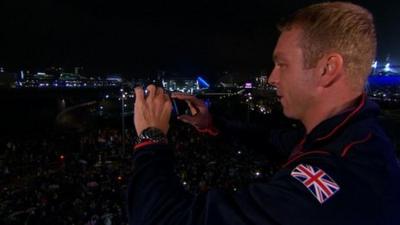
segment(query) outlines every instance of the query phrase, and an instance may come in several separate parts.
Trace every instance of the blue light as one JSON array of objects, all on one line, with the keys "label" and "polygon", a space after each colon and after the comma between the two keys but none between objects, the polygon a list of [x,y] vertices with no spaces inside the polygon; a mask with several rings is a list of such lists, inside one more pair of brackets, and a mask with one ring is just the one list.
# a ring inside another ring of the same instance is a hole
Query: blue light
[{"label": "blue light", "polygon": [[369,76],[368,81],[372,88],[373,87],[390,86],[396,86],[400,85],[400,76],[396,75],[393,75],[389,76]]},{"label": "blue light", "polygon": [[201,86],[205,86],[205,88],[209,88],[210,85],[201,77],[199,76],[198,75],[197,80],[201,85]]}]

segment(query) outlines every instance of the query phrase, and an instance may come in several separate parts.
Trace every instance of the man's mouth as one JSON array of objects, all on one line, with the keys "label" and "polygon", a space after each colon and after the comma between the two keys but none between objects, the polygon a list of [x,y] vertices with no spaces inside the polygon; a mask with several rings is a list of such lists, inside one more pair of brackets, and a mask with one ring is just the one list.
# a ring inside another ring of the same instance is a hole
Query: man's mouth
[{"label": "man's mouth", "polygon": [[282,101],[280,100],[284,97],[278,93],[277,92],[277,97],[278,101]]}]

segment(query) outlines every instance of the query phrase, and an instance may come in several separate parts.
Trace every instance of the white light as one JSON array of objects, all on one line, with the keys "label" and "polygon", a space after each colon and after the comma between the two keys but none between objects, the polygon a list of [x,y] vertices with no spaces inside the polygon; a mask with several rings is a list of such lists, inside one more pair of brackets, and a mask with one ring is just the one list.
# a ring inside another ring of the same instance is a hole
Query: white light
[{"label": "white light", "polygon": [[240,154],[243,152],[239,151],[236,153]]},{"label": "white light", "polygon": [[103,106],[100,106],[100,109],[103,110]]},{"label": "white light", "polygon": [[377,61],[374,61],[373,65],[372,63],[372,68],[376,69],[378,64],[377,65]]},{"label": "white light", "polygon": [[121,92],[125,91],[121,88],[120,91]]},{"label": "white light", "polygon": [[184,181],[183,184],[184,186],[187,185],[186,181]]},{"label": "white light", "polygon": [[124,98],[127,96],[124,94],[121,96]]},{"label": "white light", "polygon": [[261,175],[259,174],[261,173],[257,171],[255,174],[257,176]]},{"label": "white light", "polygon": [[387,71],[385,72],[390,71],[390,63],[387,63],[385,66],[384,71]]},{"label": "white light", "polygon": [[107,100],[109,97],[108,93],[105,97]]}]

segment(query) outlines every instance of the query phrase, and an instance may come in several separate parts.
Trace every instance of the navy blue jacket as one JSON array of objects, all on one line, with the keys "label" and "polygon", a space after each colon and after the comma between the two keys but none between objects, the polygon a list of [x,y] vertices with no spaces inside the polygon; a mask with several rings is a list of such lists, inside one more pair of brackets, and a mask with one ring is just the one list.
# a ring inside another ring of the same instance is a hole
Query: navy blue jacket
[{"label": "navy blue jacket", "polygon": [[167,145],[150,145],[138,150],[134,155],[135,170],[128,191],[128,211],[130,225],[164,224],[184,225],[195,224],[235,225],[248,224],[342,224],[371,224],[400,225],[400,170],[392,145],[378,124],[377,117],[379,110],[375,104],[366,100],[364,94],[353,108],[322,122],[295,147],[288,161],[274,176],[268,183],[254,183],[238,192],[230,193],[214,190],[194,196],[184,190],[173,170],[174,162],[172,151]]}]

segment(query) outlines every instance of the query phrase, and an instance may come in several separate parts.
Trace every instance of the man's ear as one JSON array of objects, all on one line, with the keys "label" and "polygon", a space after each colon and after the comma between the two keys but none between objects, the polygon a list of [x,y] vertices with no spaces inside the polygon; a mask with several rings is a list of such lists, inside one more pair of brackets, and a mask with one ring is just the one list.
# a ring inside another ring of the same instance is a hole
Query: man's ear
[{"label": "man's ear", "polygon": [[336,53],[332,53],[325,56],[320,60],[318,64],[319,70],[319,80],[320,86],[327,87],[331,85],[336,81],[342,76],[343,68],[343,59],[342,55]]}]

